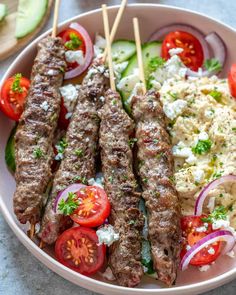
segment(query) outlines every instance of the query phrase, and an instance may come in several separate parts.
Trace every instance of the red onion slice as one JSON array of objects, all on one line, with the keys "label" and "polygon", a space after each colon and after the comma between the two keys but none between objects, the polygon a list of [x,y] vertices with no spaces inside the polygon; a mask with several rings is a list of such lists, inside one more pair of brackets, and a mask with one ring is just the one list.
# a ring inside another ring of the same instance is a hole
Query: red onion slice
[{"label": "red onion slice", "polygon": [[200,216],[202,213],[203,205],[206,198],[210,191],[214,189],[218,186],[225,183],[231,182],[235,182],[236,180],[236,176],[234,175],[226,175],[228,176],[223,176],[211,182],[203,188],[198,197],[195,204],[195,215]]},{"label": "red onion slice", "polygon": [[[214,58],[219,61],[222,66],[222,68],[224,67],[226,59],[226,49],[225,45],[223,41],[219,36],[219,35],[213,32],[213,33],[208,34],[205,38],[206,42],[208,43],[212,50]],[[212,72],[210,72],[206,70],[202,71],[201,73],[193,71],[188,68],[187,70],[187,74],[188,76],[197,77],[207,77],[218,73],[218,71]]]},{"label": "red onion slice", "polygon": [[189,25],[179,24],[173,24],[161,28],[155,32],[150,36],[149,41],[157,41],[163,40],[165,36],[171,32],[176,31],[184,31],[191,34],[197,38],[201,44],[202,48],[203,48],[204,58],[205,60],[210,58],[210,54],[208,45],[205,39],[205,37],[203,33],[194,27]]},{"label": "red onion slice", "polygon": [[70,79],[76,77],[80,75],[88,68],[92,61],[94,54],[93,43],[88,33],[87,32],[80,24],[76,23],[71,23],[69,27],[77,31],[83,38],[85,43],[86,49],[85,55],[84,58],[85,61],[83,65],[79,65],[75,68],[65,73],[64,78],[65,79]]},{"label": "red onion slice", "polygon": [[218,230],[218,231],[211,233],[203,238],[194,245],[187,252],[182,259],[180,265],[181,271],[186,270],[192,258],[201,250],[207,246],[216,242],[220,241],[224,241],[227,243],[226,244],[221,254],[223,255],[231,251],[235,245],[235,238],[233,234],[229,231],[225,230]]},{"label": "red onion slice", "polygon": [[60,213],[60,210],[58,209],[58,205],[62,199],[67,200],[68,196],[69,191],[70,192],[74,193],[77,192],[83,188],[87,186],[85,185],[76,183],[74,184],[73,184],[69,186],[64,190],[58,193],[58,194],[55,200],[54,204],[54,208],[53,208],[55,213]]}]

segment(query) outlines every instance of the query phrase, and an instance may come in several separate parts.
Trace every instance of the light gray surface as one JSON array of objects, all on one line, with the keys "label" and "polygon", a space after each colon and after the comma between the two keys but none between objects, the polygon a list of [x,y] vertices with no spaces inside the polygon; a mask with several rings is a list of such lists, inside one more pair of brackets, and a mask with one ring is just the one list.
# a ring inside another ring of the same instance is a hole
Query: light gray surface
[{"label": "light gray surface", "polygon": [[[76,286],[60,277],[48,269],[33,257],[17,239],[12,232],[0,214],[0,295],[11,295],[15,294],[22,295],[55,295],[96,295],[96,294]],[[138,2],[150,2],[178,6],[198,11],[207,14],[232,26],[236,27],[236,18],[235,14],[236,8],[236,0],[186,0],[147,1],[143,0],[139,1],[130,0],[129,3]],[[100,7],[101,3],[106,3],[110,5],[115,4],[120,4],[119,0],[106,1],[104,0],[61,0],[62,3],[59,20],[61,21],[85,11],[91,10]],[[214,295],[226,294],[231,295],[235,294],[236,286],[236,280],[231,283],[205,294],[206,295]],[[0,78],[13,60],[14,56],[0,63]],[[44,30],[50,27],[52,22],[51,18]]]}]

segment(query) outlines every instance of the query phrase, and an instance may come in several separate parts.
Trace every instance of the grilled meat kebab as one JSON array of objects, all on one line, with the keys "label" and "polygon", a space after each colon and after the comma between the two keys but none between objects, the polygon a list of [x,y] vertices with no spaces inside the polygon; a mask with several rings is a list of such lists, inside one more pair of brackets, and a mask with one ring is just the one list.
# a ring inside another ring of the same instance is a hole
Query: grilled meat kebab
[{"label": "grilled meat kebab", "polygon": [[138,208],[141,194],[137,192],[137,184],[134,176],[132,164],[132,151],[129,145],[129,141],[134,129],[133,121],[129,117],[123,109],[119,94],[109,89],[105,96],[105,102],[99,113],[101,121],[100,130],[100,137],[99,141],[101,150],[102,170],[104,175],[105,185],[105,189],[111,204],[111,209],[110,222],[114,227],[115,231],[119,234],[119,240],[110,247],[109,264],[115,277],[120,285],[130,287],[136,286],[140,281],[143,274],[143,268],[141,262],[141,233],[143,226],[143,217]]},{"label": "grilled meat kebab", "polygon": [[60,38],[45,37],[38,45],[38,52],[32,69],[31,78],[31,84],[25,107],[18,126],[15,137],[16,173],[15,172],[16,185],[16,189],[13,200],[14,204],[14,211],[19,221],[24,224],[28,221],[34,224],[39,221],[41,210],[45,201],[45,192],[51,176],[51,166],[53,159],[53,154],[52,143],[60,110],[61,97],[59,92],[59,88],[62,84],[63,80],[63,73],[66,67],[64,47]]},{"label": "grilled meat kebab", "polygon": [[97,112],[98,107],[100,107],[104,93],[108,83],[107,79],[104,74],[105,70],[101,60],[95,60],[91,66],[87,74],[79,91],[79,94],[76,106],[66,134],[66,146],[64,156],[58,170],[55,175],[53,182],[52,192],[49,198],[42,221],[39,235],[44,242],[48,244],[54,243],[61,232],[70,225],[70,218],[64,216],[54,211],[54,205],[57,194],[68,186],[73,183],[80,182],[87,183],[87,180],[95,177],[96,167],[96,163],[95,162],[97,153],[99,126],[99,118]]},{"label": "grilled meat kebab", "polygon": [[151,244],[151,251],[153,259],[154,268],[157,273],[158,279],[170,286],[175,283],[179,260],[179,256],[181,244],[180,215],[180,208],[178,194],[173,183],[173,160],[169,135],[166,130],[165,118],[159,98],[159,94],[153,91],[149,91],[146,95],[134,97],[132,103],[132,110],[136,125],[137,150],[138,168],[138,172],[143,191],[143,197],[146,203],[146,207],[148,211],[149,240]]}]

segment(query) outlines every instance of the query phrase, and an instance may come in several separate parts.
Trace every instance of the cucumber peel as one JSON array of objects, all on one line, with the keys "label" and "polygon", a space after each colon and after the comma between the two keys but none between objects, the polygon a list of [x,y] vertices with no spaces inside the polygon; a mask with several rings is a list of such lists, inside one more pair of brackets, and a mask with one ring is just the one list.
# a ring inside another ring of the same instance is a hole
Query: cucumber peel
[{"label": "cucumber peel", "polygon": [[8,139],[5,149],[5,161],[8,168],[12,173],[14,173],[16,169],[15,156],[15,135],[17,127],[16,125],[12,130]]},{"label": "cucumber peel", "polygon": [[129,60],[129,58],[135,54],[136,50],[136,46],[134,41],[126,40],[125,40],[121,39],[123,40],[118,40],[112,43],[112,56],[114,63],[121,63],[125,61]]},{"label": "cucumber peel", "polygon": [[6,4],[0,3],[0,21],[3,21],[7,14],[7,5]]}]

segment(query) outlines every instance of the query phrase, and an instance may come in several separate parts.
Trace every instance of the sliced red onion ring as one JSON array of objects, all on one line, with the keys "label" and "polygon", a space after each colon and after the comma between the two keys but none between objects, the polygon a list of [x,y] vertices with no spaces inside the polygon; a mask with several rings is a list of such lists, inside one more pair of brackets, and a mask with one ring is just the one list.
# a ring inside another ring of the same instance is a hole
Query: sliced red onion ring
[{"label": "sliced red onion ring", "polygon": [[226,175],[228,176],[223,176],[211,182],[203,188],[198,197],[195,204],[195,215],[200,216],[202,213],[203,205],[206,198],[210,191],[214,189],[218,186],[225,183],[232,182],[236,182],[236,176],[234,175]]},{"label": "sliced red onion ring", "polygon": [[[213,33],[208,34],[205,38],[206,42],[208,43],[211,48],[213,52],[213,57],[217,60],[218,60],[222,67],[223,68],[225,63],[226,57],[226,48],[223,41],[219,36],[219,35],[213,32]],[[188,76],[197,77],[205,77],[219,73],[217,72],[219,71],[211,72],[205,70],[201,72],[195,72],[188,68],[187,70],[187,74]]]},{"label": "sliced red onion ring", "polygon": [[85,187],[86,187],[86,185],[80,184],[74,183],[76,184],[73,184],[69,186],[64,190],[58,193],[57,197],[56,198],[54,204],[54,208],[53,208],[55,213],[60,213],[60,210],[58,209],[58,205],[62,199],[67,200],[68,196],[69,191],[70,192],[74,193],[79,191],[81,189]]},{"label": "sliced red onion ring", "polygon": [[194,27],[190,26],[191,25],[177,24],[171,24],[173,25],[166,26],[161,28],[152,34],[150,38],[149,37],[149,41],[163,40],[164,37],[169,33],[175,31],[184,31],[191,34],[197,38],[201,44],[202,48],[203,48],[204,58],[205,60],[210,58],[210,54],[208,45],[205,39],[205,38],[204,34]]},{"label": "sliced red onion ring", "polygon": [[209,245],[219,241],[223,241],[227,242],[221,254],[223,255],[231,251],[235,245],[235,238],[233,234],[229,231],[225,230],[218,230],[218,231],[211,233],[203,238],[194,245],[187,252],[182,259],[180,265],[181,270],[186,270],[192,258],[201,250]]},{"label": "sliced red onion ring", "polygon": [[91,39],[88,33],[87,32],[80,24],[76,23],[71,23],[69,27],[77,31],[83,37],[85,44],[86,48],[86,52],[84,58],[85,61],[83,65],[79,65],[75,68],[65,73],[64,79],[70,79],[76,77],[80,75],[88,68],[92,61],[94,54],[93,44]]}]

